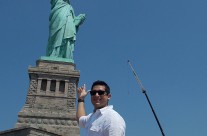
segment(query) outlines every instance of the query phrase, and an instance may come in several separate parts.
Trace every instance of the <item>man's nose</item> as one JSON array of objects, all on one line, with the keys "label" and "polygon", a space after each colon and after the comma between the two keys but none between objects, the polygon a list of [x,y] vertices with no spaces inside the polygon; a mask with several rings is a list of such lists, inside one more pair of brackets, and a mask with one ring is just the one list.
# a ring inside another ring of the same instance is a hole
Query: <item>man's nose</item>
[{"label": "man's nose", "polygon": [[98,92],[96,92],[95,96],[99,96]]}]

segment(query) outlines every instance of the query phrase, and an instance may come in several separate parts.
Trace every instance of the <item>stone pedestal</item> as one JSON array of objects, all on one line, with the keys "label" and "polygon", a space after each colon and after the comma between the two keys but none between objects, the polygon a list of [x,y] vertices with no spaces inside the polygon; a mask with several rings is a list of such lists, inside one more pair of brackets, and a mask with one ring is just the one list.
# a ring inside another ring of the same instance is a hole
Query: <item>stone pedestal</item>
[{"label": "stone pedestal", "polygon": [[58,134],[64,136],[80,136],[79,128],[76,119],[76,90],[80,75],[80,73],[77,69],[76,71],[73,63],[52,61],[39,60],[38,59],[36,67],[29,67],[28,71],[30,80],[30,83],[25,104],[21,110],[18,115],[18,121],[16,125],[17,128],[22,127],[31,127],[39,129]]}]

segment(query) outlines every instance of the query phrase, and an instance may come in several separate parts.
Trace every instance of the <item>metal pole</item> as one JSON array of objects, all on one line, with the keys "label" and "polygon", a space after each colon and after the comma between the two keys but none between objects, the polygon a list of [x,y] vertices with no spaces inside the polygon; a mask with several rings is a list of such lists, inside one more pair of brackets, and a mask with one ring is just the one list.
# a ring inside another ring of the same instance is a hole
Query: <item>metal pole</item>
[{"label": "metal pole", "polygon": [[159,127],[162,134],[162,136],[165,136],[164,132],[159,121],[157,116],[154,110],[149,98],[146,92],[146,91],[143,86],[140,79],[139,80],[138,76],[132,66],[129,60],[128,59],[128,64],[129,64],[132,71],[137,81],[137,82],[141,88],[142,92],[143,93],[144,93],[149,104],[154,116]]}]

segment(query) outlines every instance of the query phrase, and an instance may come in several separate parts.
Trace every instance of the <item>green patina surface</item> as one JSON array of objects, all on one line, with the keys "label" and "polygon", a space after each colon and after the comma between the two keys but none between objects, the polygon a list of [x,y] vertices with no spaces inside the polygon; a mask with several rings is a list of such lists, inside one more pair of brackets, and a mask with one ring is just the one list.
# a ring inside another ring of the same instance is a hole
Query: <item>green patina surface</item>
[{"label": "green patina surface", "polygon": [[41,56],[40,59],[41,60],[55,61],[65,62],[69,62],[74,63],[74,60],[73,59],[63,58],[56,57],[48,56],[50,57],[46,56]]},{"label": "green patina surface", "polygon": [[76,17],[72,7],[69,0],[51,0],[51,10],[49,18],[49,23],[50,21],[49,28],[49,33],[48,44],[46,50],[46,56],[41,57],[40,59],[45,60],[61,61],[66,62],[73,62],[74,64],[73,55],[76,38],[76,34],[78,30],[80,25],[84,22],[85,18],[85,14],[80,14]]}]

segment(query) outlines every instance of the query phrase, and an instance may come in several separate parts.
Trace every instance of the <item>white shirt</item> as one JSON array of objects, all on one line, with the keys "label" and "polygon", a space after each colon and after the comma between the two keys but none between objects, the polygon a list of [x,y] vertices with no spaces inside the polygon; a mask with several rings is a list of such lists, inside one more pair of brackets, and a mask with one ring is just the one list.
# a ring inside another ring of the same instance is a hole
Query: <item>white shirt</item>
[{"label": "white shirt", "polygon": [[108,106],[101,109],[96,110],[96,112],[94,113],[89,114],[88,116],[84,116],[80,117],[79,122],[79,126],[84,128],[86,129],[85,136],[125,136],[125,131],[126,127],[124,119],[114,110],[112,105],[110,106]]}]

